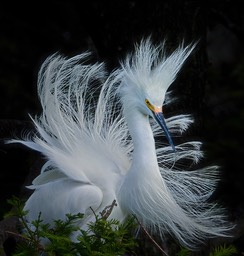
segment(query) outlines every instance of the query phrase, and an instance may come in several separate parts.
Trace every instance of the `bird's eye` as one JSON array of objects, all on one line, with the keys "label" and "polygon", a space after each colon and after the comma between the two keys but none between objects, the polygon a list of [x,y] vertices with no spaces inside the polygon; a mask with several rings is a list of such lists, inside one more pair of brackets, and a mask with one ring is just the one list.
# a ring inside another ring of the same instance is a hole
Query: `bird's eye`
[{"label": "bird's eye", "polygon": [[154,111],[154,106],[150,103],[148,99],[145,99],[145,102],[147,106],[150,110]]}]

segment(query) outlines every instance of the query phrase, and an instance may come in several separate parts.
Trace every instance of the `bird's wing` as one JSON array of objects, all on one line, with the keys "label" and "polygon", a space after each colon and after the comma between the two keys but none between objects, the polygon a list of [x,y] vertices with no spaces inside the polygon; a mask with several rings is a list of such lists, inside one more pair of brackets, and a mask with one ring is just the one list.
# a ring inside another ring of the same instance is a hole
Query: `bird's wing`
[{"label": "bird's wing", "polygon": [[[85,214],[86,218],[92,217],[95,218],[93,211],[97,211],[102,204],[103,196],[101,189],[96,186],[89,184],[81,184],[80,182],[74,181],[66,177],[62,179],[58,180],[54,180],[50,182],[37,186],[35,192],[30,196],[25,205],[24,210],[28,210],[27,219],[30,222],[38,219],[39,214],[41,213],[41,219],[46,223],[53,223],[53,220],[58,219],[65,219],[67,213],[75,214],[80,213]],[[85,219],[82,219],[82,222],[85,222]],[[51,197],[54,200],[50,200],[50,195]]]},{"label": "bird's wing", "polygon": [[32,182],[32,185],[26,187],[33,189],[38,187],[44,184],[58,180],[64,179],[68,177],[67,176],[63,174],[63,173],[56,169],[51,169],[51,170],[43,172],[36,177]]}]

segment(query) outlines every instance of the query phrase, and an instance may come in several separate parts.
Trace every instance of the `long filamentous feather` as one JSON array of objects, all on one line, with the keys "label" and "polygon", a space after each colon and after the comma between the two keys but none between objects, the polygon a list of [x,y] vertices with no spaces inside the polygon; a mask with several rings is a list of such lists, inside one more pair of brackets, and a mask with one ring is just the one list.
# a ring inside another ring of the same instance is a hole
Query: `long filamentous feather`
[{"label": "long filamentous feather", "polygon": [[[117,76],[114,74],[107,79],[103,64],[84,64],[88,59],[89,54],[85,53],[68,59],[56,54],[49,57],[43,64],[40,70],[38,80],[38,91],[40,100],[43,110],[43,114],[38,118],[32,119],[35,125],[39,135],[33,138],[33,141],[27,140],[12,140],[12,142],[20,142],[33,149],[39,151],[44,154],[53,166],[57,167],[67,176],[75,180],[85,182],[94,182],[94,178],[98,174],[90,172],[93,169],[99,169],[103,166],[105,170],[112,162],[123,161],[119,165],[124,166],[128,166],[128,159],[126,155],[131,151],[131,146],[126,141],[127,132],[124,118],[118,112],[116,105],[114,92]],[[103,86],[99,95],[97,87],[103,83]],[[110,103],[114,101],[114,105]]]},{"label": "long filamentous feather", "polygon": [[[18,139],[10,141],[21,143],[35,150],[40,151],[47,159],[47,163],[43,166],[41,175],[34,181],[31,188],[36,189],[47,183],[66,177],[84,184],[91,184],[104,189],[112,186],[117,193],[116,187],[120,186],[121,180],[111,178],[115,173],[122,177],[126,175],[131,165],[132,153],[134,148],[118,96],[122,93],[126,93],[126,89],[121,88],[121,80],[134,84],[136,95],[139,89],[143,91],[153,82],[154,86],[148,90],[153,90],[161,80],[165,81],[166,87],[173,82],[183,63],[189,55],[194,47],[185,47],[181,46],[166,59],[163,48],[153,48],[149,41],[143,41],[135,55],[129,55],[121,68],[107,75],[103,63],[88,64],[89,52],[68,59],[56,54],[49,57],[43,64],[40,70],[38,80],[38,92],[43,111],[42,115],[32,119],[36,127],[37,133],[33,138],[27,137],[22,140]],[[180,161],[186,159],[196,164],[202,156],[201,143],[196,141],[188,142],[176,146],[176,154],[168,147],[156,141],[156,153],[161,180],[149,175],[147,182],[138,187],[133,196],[137,199],[138,193],[144,195],[133,205],[133,198],[125,198],[123,204],[128,201],[128,207],[132,209],[129,213],[136,214],[145,226],[150,229],[159,231],[160,235],[164,236],[165,232],[173,235],[184,245],[192,248],[198,242],[209,236],[225,236],[230,229],[225,222],[225,217],[221,208],[206,203],[214,190],[218,177],[218,168],[214,166],[188,171],[178,165]],[[181,135],[193,121],[190,115],[177,115],[168,118],[166,122],[171,133]],[[161,131],[156,125],[152,125],[152,130],[155,136],[159,136]],[[132,96],[128,94],[128,107],[134,104]],[[167,94],[167,103],[171,104],[171,96]],[[137,186],[131,183],[132,187]]]},{"label": "long filamentous feather", "polygon": [[[216,187],[217,182],[219,179],[219,171],[217,165],[189,171],[185,170],[187,166],[181,166],[180,161],[185,160],[190,161],[192,165],[198,162],[203,156],[201,149],[201,143],[197,141],[186,142],[176,146],[176,152],[173,152],[171,147],[156,141],[156,146],[157,162],[153,166],[154,157],[143,151],[145,160],[141,159],[142,164],[139,163],[140,159],[134,162],[133,173],[126,180],[128,186],[122,186],[120,197],[122,202],[128,198],[127,202],[123,203],[123,207],[128,208],[130,212],[138,217],[145,227],[163,236],[168,233],[177,238],[181,244],[189,248],[193,248],[206,239],[216,236],[225,237],[231,236],[231,232],[233,225],[228,223],[225,210],[220,206],[214,203],[210,203],[210,198]],[[124,113],[128,115],[128,119],[135,134],[139,133],[143,134],[142,128],[137,129],[133,116],[129,113],[134,107],[141,106],[130,94],[133,90],[141,102],[146,97],[151,97],[153,101],[159,95],[157,103],[163,99],[161,95],[162,91],[166,91],[171,84],[175,79],[181,67],[196,45],[184,47],[181,44],[168,58],[164,52],[164,46],[160,47],[153,47],[149,39],[137,46],[135,53],[128,56],[122,66],[125,76],[123,82],[124,88],[122,88],[122,99],[124,107]],[[176,135],[183,133],[194,120],[188,115],[177,115],[166,119],[168,130]],[[139,153],[143,147],[147,147],[146,140],[143,143],[143,138],[138,136],[136,142],[139,145],[138,150]],[[156,125],[152,125],[152,130],[155,136],[160,136],[159,129]],[[146,92],[141,97],[141,91]],[[140,120],[141,125],[146,123]],[[148,171],[143,167],[147,165]]]}]

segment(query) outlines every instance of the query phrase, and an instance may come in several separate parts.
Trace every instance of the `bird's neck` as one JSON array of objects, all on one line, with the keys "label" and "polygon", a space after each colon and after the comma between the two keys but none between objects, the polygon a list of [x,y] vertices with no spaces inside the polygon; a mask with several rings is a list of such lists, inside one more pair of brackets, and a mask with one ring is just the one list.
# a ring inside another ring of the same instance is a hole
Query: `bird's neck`
[{"label": "bird's neck", "polygon": [[130,134],[132,138],[134,147],[132,164],[129,172],[138,172],[136,171],[143,172],[141,171],[149,172],[153,169],[158,169],[158,165],[157,160],[155,149],[155,143],[153,133],[149,121],[149,117],[136,110],[132,111],[126,113],[128,113],[126,117]]},{"label": "bird's neck", "polygon": [[135,109],[133,113],[130,111],[125,111],[125,116],[127,120],[128,126],[133,142],[134,147],[132,163],[127,173],[124,177],[118,191],[118,202],[123,212],[134,215],[146,226],[150,226],[154,227],[154,224],[159,220],[163,222],[161,215],[164,211],[168,211],[167,207],[169,206],[176,212],[178,209],[173,197],[171,195],[164,180],[161,175],[157,159],[154,136],[150,125],[148,116],[144,115]]}]

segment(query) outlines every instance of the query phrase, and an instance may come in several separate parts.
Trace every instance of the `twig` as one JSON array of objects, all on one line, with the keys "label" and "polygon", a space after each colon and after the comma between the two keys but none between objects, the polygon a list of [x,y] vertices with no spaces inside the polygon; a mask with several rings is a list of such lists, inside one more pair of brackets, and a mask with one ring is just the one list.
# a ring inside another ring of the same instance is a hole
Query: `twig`
[{"label": "twig", "polygon": [[138,219],[136,216],[134,216],[137,221],[144,232],[148,237],[154,244],[164,255],[169,256],[162,248],[153,238],[148,232]]},{"label": "twig", "polygon": [[106,220],[108,218],[112,211],[115,206],[117,206],[116,201],[117,200],[113,200],[112,204],[108,206],[105,207],[101,213],[100,211],[100,213],[103,219],[104,218]]},{"label": "twig", "polygon": [[31,241],[31,239],[23,236],[23,235],[20,234],[15,232],[9,231],[5,231],[5,233],[6,233],[17,238],[24,241],[24,240],[28,240]]}]

